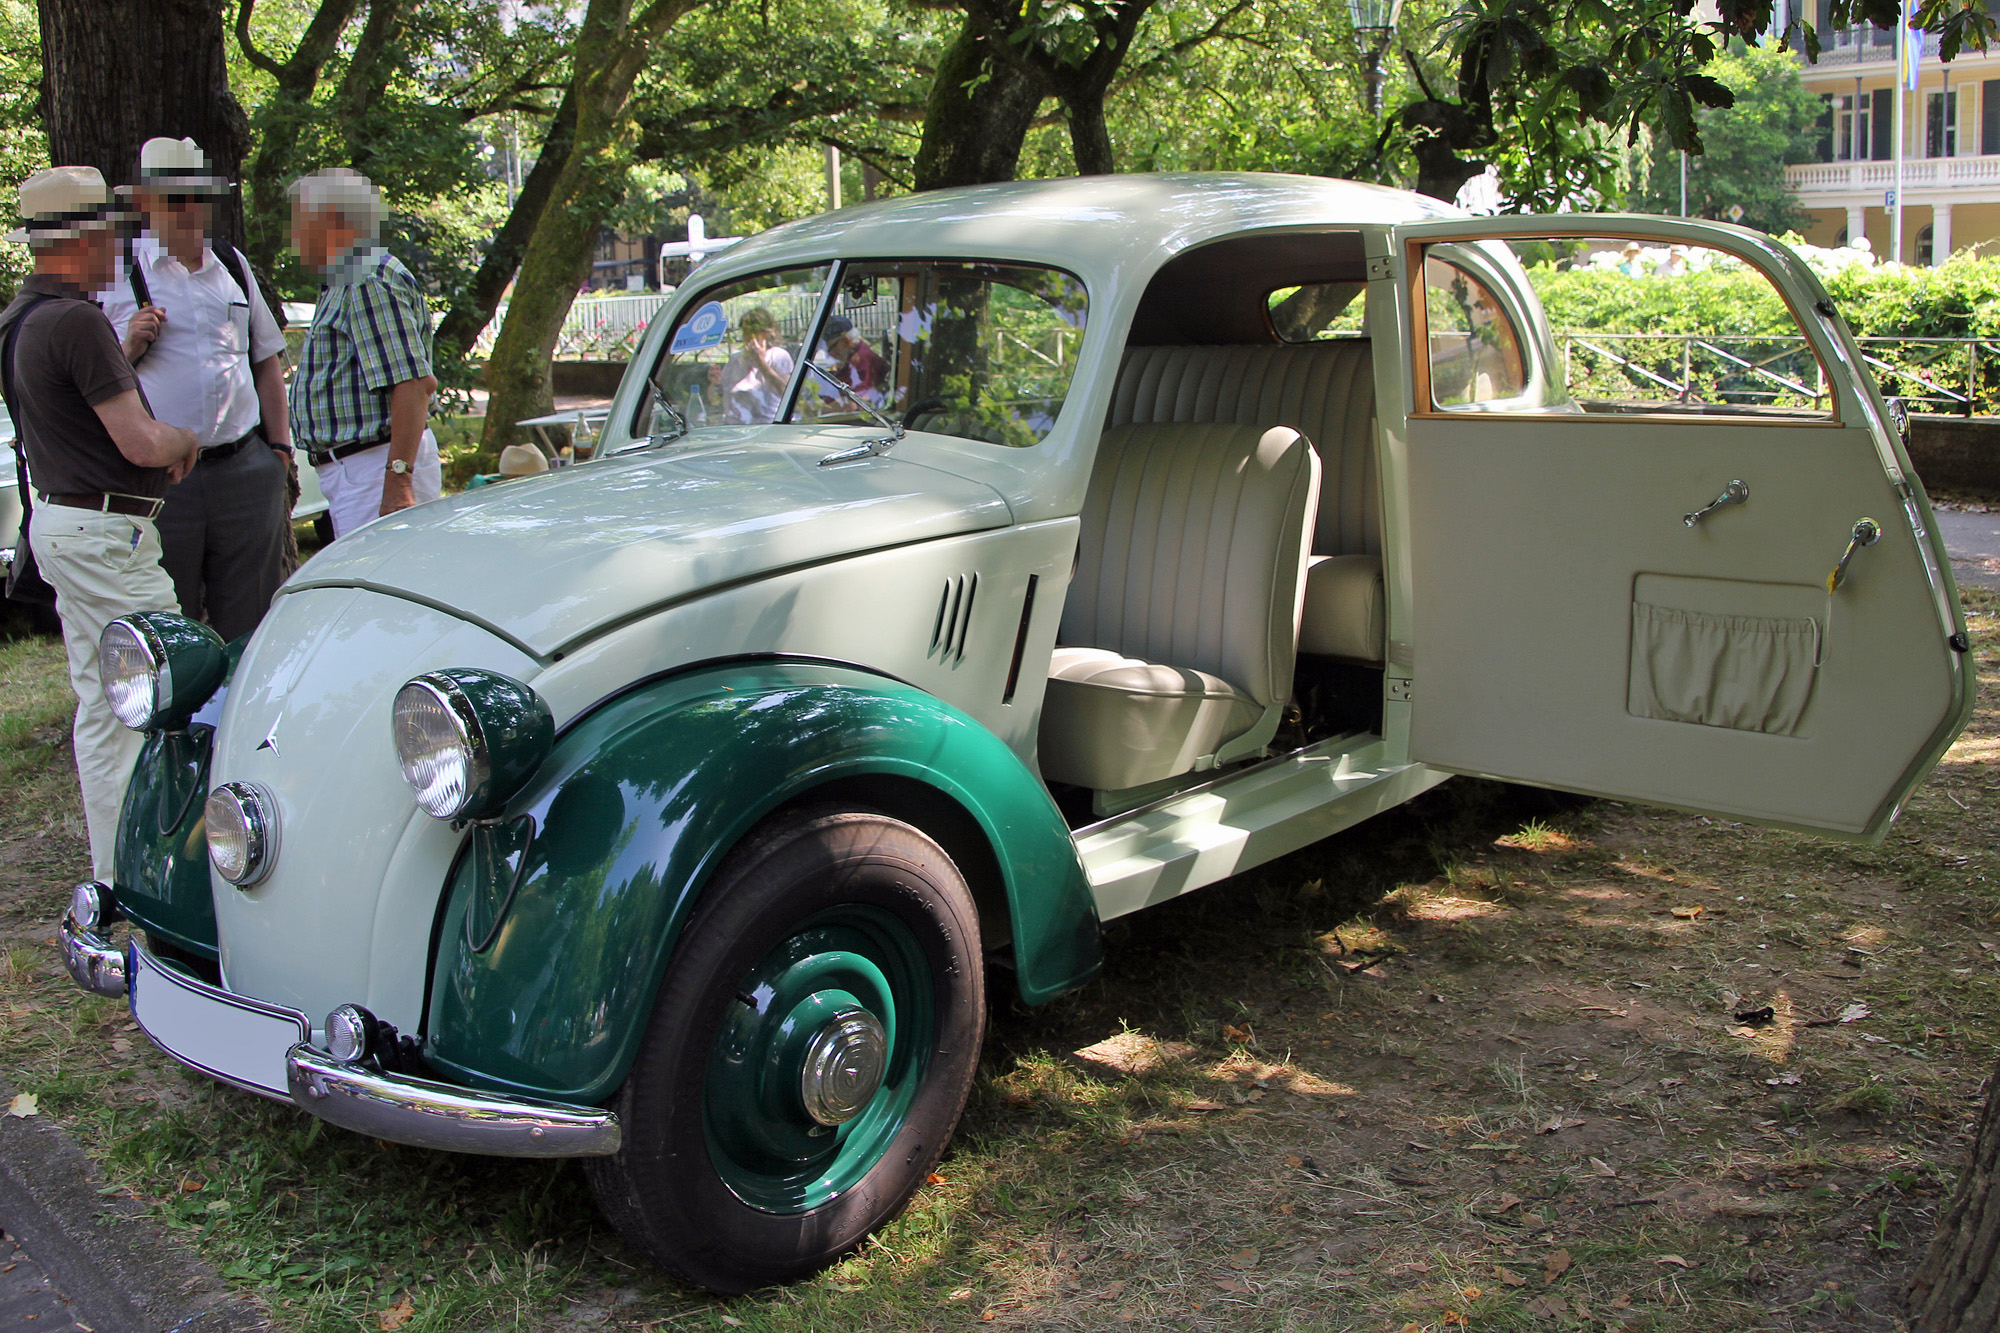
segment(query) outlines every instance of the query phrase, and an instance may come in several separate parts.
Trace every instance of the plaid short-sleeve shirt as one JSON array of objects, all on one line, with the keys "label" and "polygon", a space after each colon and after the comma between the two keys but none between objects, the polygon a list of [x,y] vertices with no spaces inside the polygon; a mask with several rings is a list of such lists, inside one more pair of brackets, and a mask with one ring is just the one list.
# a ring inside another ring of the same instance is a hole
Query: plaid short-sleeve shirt
[{"label": "plaid short-sleeve shirt", "polygon": [[390,425],[390,390],[397,384],[432,374],[432,329],[430,312],[418,282],[408,269],[379,245],[354,250],[337,265],[320,297],[289,391],[289,412],[294,443],[315,452],[348,444],[387,438]]}]

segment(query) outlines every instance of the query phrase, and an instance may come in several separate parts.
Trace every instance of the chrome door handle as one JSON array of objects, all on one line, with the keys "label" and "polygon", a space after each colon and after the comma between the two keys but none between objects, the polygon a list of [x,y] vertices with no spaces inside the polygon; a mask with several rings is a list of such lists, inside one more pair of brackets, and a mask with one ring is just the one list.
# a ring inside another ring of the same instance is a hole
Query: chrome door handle
[{"label": "chrome door handle", "polygon": [[1880,540],[1881,528],[1877,522],[1869,518],[1863,518],[1855,523],[1850,540],[1837,565],[1827,576],[1826,587],[1830,595],[1843,584],[1850,560],[1858,549],[1872,546]]},{"label": "chrome door handle", "polygon": [[1688,528],[1695,528],[1705,517],[1722,508],[1746,503],[1749,497],[1748,487],[1741,479],[1730,481],[1721,495],[1704,507],[1684,515],[1683,522]]}]

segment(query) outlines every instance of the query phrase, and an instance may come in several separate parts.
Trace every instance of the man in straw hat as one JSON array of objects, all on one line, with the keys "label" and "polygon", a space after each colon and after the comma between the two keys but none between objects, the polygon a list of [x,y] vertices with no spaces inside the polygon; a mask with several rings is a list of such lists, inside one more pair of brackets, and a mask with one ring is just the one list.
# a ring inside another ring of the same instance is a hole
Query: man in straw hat
[{"label": "man in straw hat", "polygon": [[111,619],[138,611],[178,609],[173,584],[162,567],[156,517],[166,491],[195,465],[198,443],[192,432],[154,420],[109,322],[89,297],[112,279],[118,250],[115,228],[125,220],[97,169],[66,165],[35,173],[18,188],[23,227],[6,237],[30,245],[35,270],[0,317],[0,383],[24,447],[37,498],[29,535],[33,558],[56,591],[77,710],[73,738],[95,878],[110,881],[118,817],[142,736],[119,725],[104,695],[98,672],[98,637]]},{"label": "man in straw hat", "polygon": [[285,340],[239,250],[213,247],[214,204],[232,189],[193,140],[159,137],[141,148],[134,190],[146,227],[133,243],[130,264],[100,297],[157,418],[193,431],[201,443],[200,467],[169,492],[158,520],[165,566],[184,613],[205,620],[227,641],[248,633],[259,623],[284,575],[289,444],[282,356]]},{"label": "man in straw hat", "polygon": [[441,496],[441,468],[435,439],[425,425],[436,380],[432,373],[432,329],[429,308],[414,276],[378,243],[384,201],[366,177],[348,169],[331,168],[301,178],[291,185],[293,244],[303,262],[326,278],[292,384],[290,410],[294,442],[307,450],[328,503],[336,540],[375,518]]}]

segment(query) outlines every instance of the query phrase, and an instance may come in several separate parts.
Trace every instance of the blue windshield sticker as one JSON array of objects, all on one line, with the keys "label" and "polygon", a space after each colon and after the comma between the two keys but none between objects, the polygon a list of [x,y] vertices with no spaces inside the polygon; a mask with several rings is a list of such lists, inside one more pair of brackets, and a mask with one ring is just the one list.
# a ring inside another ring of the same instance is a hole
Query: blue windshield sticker
[{"label": "blue windshield sticker", "polygon": [[691,352],[715,346],[722,342],[727,330],[727,315],[720,301],[710,301],[702,306],[675,331],[669,349],[671,353]]}]

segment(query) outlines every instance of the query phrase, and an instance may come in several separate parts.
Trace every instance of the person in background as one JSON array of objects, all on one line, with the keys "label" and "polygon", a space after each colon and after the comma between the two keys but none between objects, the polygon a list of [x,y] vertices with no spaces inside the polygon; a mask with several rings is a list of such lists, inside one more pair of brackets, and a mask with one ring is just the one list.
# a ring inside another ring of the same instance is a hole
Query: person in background
[{"label": "person in background", "polygon": [[843,316],[833,316],[825,323],[824,346],[835,362],[833,377],[845,386],[850,398],[879,408],[884,402],[883,384],[888,374],[887,362],[868,342],[855,334],[852,322]]},{"label": "person in background", "polygon": [[36,564],[55,589],[72,686],[77,698],[73,743],[95,879],[112,882],[119,810],[144,737],[119,723],[102,688],[98,640],[110,620],[140,611],[177,611],[174,585],[163,567],[156,518],[169,485],[183,479],[195,464],[200,443],[192,431],[154,419],[111,325],[89,297],[112,281],[119,250],[115,229],[126,220],[96,168],[65,165],[35,173],[18,187],[22,227],[5,238],[29,243],[35,270],[0,317],[0,387],[21,437],[38,498],[28,537]]},{"label": "person in background", "polygon": [[99,297],[157,419],[194,431],[202,446],[200,466],[185,482],[170,488],[158,520],[164,559],[183,613],[204,620],[229,642],[256,628],[285,574],[290,429],[286,414],[283,360],[284,338],[239,250],[219,256],[213,244],[214,201],[231,190],[192,139],[153,138],[142,146],[133,189],[146,226],[133,243],[129,266]]},{"label": "person in background", "polygon": [[443,480],[435,438],[425,425],[436,380],[432,372],[432,328],[429,308],[414,275],[379,244],[383,199],[366,177],[345,168],[331,168],[299,178],[291,187],[293,245],[303,262],[326,278],[292,383],[290,417],[293,442],[307,452],[329,506],[336,540],[375,518],[441,497]]},{"label": "person in background", "polygon": [[722,392],[726,420],[733,424],[767,424],[775,421],[783,403],[783,395],[795,365],[792,354],[778,342],[777,320],[768,309],[759,305],[743,313],[738,326],[744,347],[721,368],[718,381]]}]

